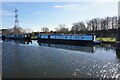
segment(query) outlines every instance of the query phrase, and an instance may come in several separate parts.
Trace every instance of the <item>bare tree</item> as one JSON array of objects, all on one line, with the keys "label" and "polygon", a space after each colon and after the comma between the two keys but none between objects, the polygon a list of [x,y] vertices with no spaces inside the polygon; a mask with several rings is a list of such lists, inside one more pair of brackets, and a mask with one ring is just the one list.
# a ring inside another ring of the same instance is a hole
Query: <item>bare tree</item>
[{"label": "bare tree", "polygon": [[42,27],[41,30],[43,32],[49,32],[49,28],[45,27]]},{"label": "bare tree", "polygon": [[59,26],[55,28],[56,31],[60,33],[67,33],[69,31],[67,27],[65,27],[65,24],[60,24]]},{"label": "bare tree", "polygon": [[72,32],[75,34],[79,32],[80,31],[78,23],[73,23],[73,25],[71,29],[71,33]]},{"label": "bare tree", "polygon": [[12,31],[13,31],[14,34],[20,34],[21,32],[21,27],[15,27],[17,26],[13,27]]},{"label": "bare tree", "polygon": [[115,20],[115,29],[118,29],[118,17],[116,15]]},{"label": "bare tree", "polygon": [[78,23],[73,23],[73,25],[71,29],[71,32],[78,33],[81,31],[85,31],[86,30],[86,26],[85,26],[84,22],[76,22]]},{"label": "bare tree", "polygon": [[116,17],[112,17],[100,18],[95,18],[86,22],[87,26],[87,28],[86,28],[88,31],[93,30],[93,31],[102,30],[115,29],[117,29],[118,25],[118,17],[114,16]]}]

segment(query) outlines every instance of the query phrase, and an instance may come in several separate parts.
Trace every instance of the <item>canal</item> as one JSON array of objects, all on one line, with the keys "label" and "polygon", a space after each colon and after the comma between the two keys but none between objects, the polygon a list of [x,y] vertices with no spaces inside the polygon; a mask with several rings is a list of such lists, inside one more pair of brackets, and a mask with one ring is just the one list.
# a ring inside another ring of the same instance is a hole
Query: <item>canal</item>
[{"label": "canal", "polygon": [[105,45],[85,46],[78,46],[58,44],[39,43],[36,41],[27,42],[18,40],[4,40],[6,41],[1,41],[0,44],[2,44],[2,77],[5,78],[120,78],[120,50],[110,45]]}]

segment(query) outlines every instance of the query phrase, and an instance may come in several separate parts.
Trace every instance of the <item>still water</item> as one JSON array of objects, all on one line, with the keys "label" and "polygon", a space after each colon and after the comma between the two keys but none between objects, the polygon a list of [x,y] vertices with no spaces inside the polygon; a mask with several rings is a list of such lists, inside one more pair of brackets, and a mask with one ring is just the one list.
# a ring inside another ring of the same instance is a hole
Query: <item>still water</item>
[{"label": "still water", "polygon": [[17,40],[7,40],[0,42],[2,45],[2,74],[3,78],[75,78],[73,77],[78,78],[120,78],[120,50],[115,48],[110,45],[106,45],[86,46],[74,46],[59,44],[37,43],[39,42],[35,41],[32,41],[28,42]]}]

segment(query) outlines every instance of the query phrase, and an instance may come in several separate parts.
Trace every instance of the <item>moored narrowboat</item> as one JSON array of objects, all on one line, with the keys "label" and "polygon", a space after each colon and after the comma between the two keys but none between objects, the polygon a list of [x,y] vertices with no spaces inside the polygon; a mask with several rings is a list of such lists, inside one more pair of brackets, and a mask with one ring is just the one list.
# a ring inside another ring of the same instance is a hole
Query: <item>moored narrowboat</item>
[{"label": "moored narrowboat", "polygon": [[7,39],[23,39],[27,40],[31,39],[31,36],[28,34],[9,34],[4,37]]},{"label": "moored narrowboat", "polygon": [[76,45],[89,45],[98,44],[101,42],[96,42],[96,35],[92,34],[78,35],[64,35],[60,34],[62,35],[58,34],[50,34],[52,35],[46,34],[39,34],[38,37],[38,41],[45,43],[50,43],[59,44],[63,44]]}]

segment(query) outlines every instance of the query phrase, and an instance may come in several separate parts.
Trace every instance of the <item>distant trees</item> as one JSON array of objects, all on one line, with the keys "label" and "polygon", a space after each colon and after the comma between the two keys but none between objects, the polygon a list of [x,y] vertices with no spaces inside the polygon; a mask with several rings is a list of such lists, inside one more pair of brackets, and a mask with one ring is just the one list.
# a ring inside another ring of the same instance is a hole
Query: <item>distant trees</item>
[{"label": "distant trees", "polygon": [[8,29],[2,29],[2,34],[11,34],[10,30]]},{"label": "distant trees", "polygon": [[60,24],[59,26],[55,28],[56,32],[61,33],[68,33],[69,30],[66,26],[65,28],[65,24]]},{"label": "distant trees", "polygon": [[74,23],[71,29],[72,33],[74,31],[77,33],[81,31],[91,31],[104,30],[113,29],[117,29],[118,27],[118,17],[116,16],[112,17],[100,18],[95,18],[93,19],[88,21],[88,20],[85,22],[81,21],[81,22]]},{"label": "distant trees", "polygon": [[[101,36],[105,36],[104,32],[105,34],[105,31],[107,35],[110,31],[109,31],[107,30],[111,30],[111,32],[114,32],[115,34],[116,30],[117,28],[118,30],[118,17],[116,16],[113,17],[97,18],[92,19],[90,20],[75,22],[73,23],[71,28],[69,30],[68,26],[67,28],[65,24],[59,24],[59,26],[54,29],[57,31],[49,31],[49,28],[47,27],[42,27],[41,29],[41,33],[48,33],[46,34],[53,33],[68,34],[82,34],[91,33],[95,33]],[[4,33],[8,34],[13,33],[17,34],[22,33],[31,33],[32,31],[32,30],[28,28],[29,29],[24,29],[21,27],[13,27],[13,28],[5,30],[4,29]],[[36,34],[37,35],[39,32]],[[115,36],[114,34],[113,36]]]},{"label": "distant trees", "polygon": [[112,17],[108,17],[102,18],[96,18],[89,20],[76,22],[72,24],[72,26],[69,30],[68,26],[67,28],[65,24],[59,24],[59,26],[54,29],[57,31],[51,31],[49,32],[49,28],[45,27],[42,27],[41,30],[42,32],[46,32],[52,33],[56,32],[54,33],[58,32],[56,33],[69,34],[69,33],[72,34],[70,33],[74,34],[78,34],[90,32],[92,33],[93,31],[93,33],[96,32],[101,31],[100,34],[100,35],[104,35],[104,32],[108,30],[118,29],[118,17],[116,16]]},{"label": "distant trees", "polygon": [[13,27],[12,32],[18,34],[20,34],[22,32],[22,28],[20,27]]},{"label": "distant trees", "polygon": [[18,34],[27,33],[31,33],[32,31],[30,28],[24,29],[21,27],[16,27],[15,25],[15,27],[8,29],[3,29],[2,33],[5,34]]},{"label": "distant trees", "polygon": [[80,31],[85,31],[86,30],[86,26],[85,26],[84,22],[79,22],[77,23],[73,23],[73,25],[71,29],[71,32],[74,33],[78,33]]},{"label": "distant trees", "polygon": [[49,28],[45,27],[42,27],[41,30],[43,32],[49,32]]},{"label": "distant trees", "polygon": [[32,33],[34,31],[32,29],[28,28],[24,29],[22,29],[22,33]]}]

